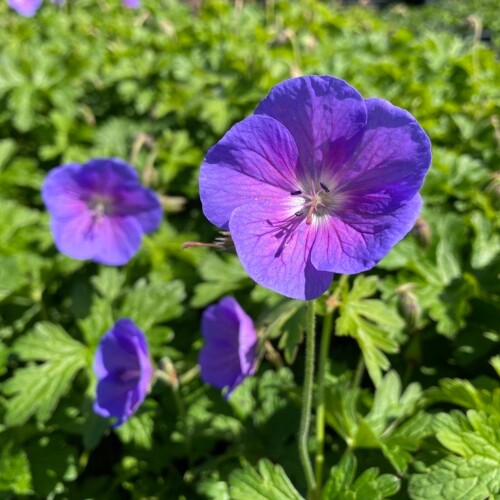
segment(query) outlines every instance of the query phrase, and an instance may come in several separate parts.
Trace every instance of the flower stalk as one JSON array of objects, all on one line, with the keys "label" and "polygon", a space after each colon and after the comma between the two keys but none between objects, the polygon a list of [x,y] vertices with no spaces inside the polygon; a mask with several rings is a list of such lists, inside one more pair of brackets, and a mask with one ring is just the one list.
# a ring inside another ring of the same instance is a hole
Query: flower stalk
[{"label": "flower stalk", "polygon": [[307,316],[305,365],[302,409],[298,439],[299,453],[300,458],[304,471],[306,479],[309,498],[313,495],[316,490],[316,480],[314,474],[307,447],[310,427],[314,372],[315,336],[315,300],[307,302]]},{"label": "flower stalk", "polygon": [[339,298],[347,282],[347,275],[342,275],[333,295],[327,301],[327,311],[323,321],[319,357],[317,380],[318,388],[316,414],[316,443],[315,466],[315,479],[317,486],[315,492],[315,498],[320,498],[323,481],[324,459],[325,429],[325,379],[326,367],[328,358],[333,327],[334,314],[340,303]]}]

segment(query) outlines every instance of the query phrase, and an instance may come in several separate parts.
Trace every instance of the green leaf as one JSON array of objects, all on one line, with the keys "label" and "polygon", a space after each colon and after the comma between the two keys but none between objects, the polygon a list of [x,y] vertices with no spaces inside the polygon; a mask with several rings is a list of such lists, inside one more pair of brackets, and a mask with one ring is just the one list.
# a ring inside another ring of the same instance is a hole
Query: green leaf
[{"label": "green leaf", "polygon": [[224,258],[212,252],[207,254],[206,258],[202,261],[199,267],[199,272],[205,283],[200,283],[195,286],[195,292],[191,302],[191,306],[196,308],[203,307],[224,295],[247,286],[251,283],[247,274],[242,267],[237,257],[232,255],[228,255]]},{"label": "green leaf", "polygon": [[11,97],[11,102],[13,114],[13,121],[17,129],[24,133],[32,127],[36,115],[33,104],[33,100],[34,88],[29,84],[24,84],[12,90]]},{"label": "green leaf", "polygon": [[280,335],[284,326],[299,310],[304,308],[304,301],[285,299],[265,312],[259,318],[257,322],[258,327],[263,327],[263,338],[274,338]]},{"label": "green leaf", "polygon": [[77,372],[87,364],[88,351],[83,345],[72,338],[59,326],[49,323],[38,323],[32,331],[18,340],[14,346],[14,350],[24,361],[45,361],[41,364],[35,364],[16,370],[13,377],[7,380],[3,386],[3,392],[7,395],[12,396],[7,402],[7,409],[4,423],[9,426],[18,426],[23,424],[34,414],[40,422],[45,422],[52,414],[60,398],[67,393]]},{"label": "green leaf", "polygon": [[449,414],[442,413],[437,415],[433,423],[433,429],[439,442],[452,453],[425,469],[424,473],[411,476],[409,486],[410,497],[415,500],[461,499],[466,500],[481,500],[500,493],[500,417],[469,409],[466,415],[458,411],[453,411]]},{"label": "green leaf", "polygon": [[412,459],[411,452],[416,450],[424,437],[430,432],[429,427],[430,417],[422,412],[417,412],[417,407],[421,394],[420,386],[415,383],[409,385],[403,393],[399,377],[396,372],[390,371],[382,380],[377,388],[371,408],[364,416],[358,409],[361,392],[357,387],[351,387],[349,380],[341,379],[335,384],[328,382],[326,386],[325,407],[327,421],[352,449],[361,448],[375,448],[380,449],[398,473],[404,472]]},{"label": "green leaf", "polygon": [[82,320],[78,320],[78,325],[88,346],[93,350],[97,345],[100,338],[104,335],[107,330],[111,328],[114,322],[112,307],[108,300],[94,296],[93,302],[88,316]]},{"label": "green leaf", "polygon": [[444,402],[457,405],[467,409],[471,409],[480,410],[492,415],[500,416],[500,385],[490,390],[477,388],[468,380],[446,378],[439,381],[439,388],[432,388],[425,392],[425,397],[429,404],[433,404],[439,402]]},{"label": "green leaf", "polygon": [[495,356],[490,359],[490,363],[499,377],[500,377],[500,355],[496,355],[498,356]]},{"label": "green leaf", "polygon": [[23,286],[28,282],[27,276],[21,272],[18,266],[17,259],[13,256],[0,256],[0,301],[4,300],[8,296]]},{"label": "green leaf", "polygon": [[411,476],[408,492],[412,500],[483,500],[490,497],[500,491],[499,464],[491,462],[479,456],[466,459],[454,456],[448,456],[426,469],[425,474],[418,474]]},{"label": "green leaf", "polygon": [[494,259],[500,255],[500,235],[494,227],[492,222],[487,219],[481,212],[477,211],[472,213],[471,218],[471,223],[476,235],[473,243],[471,261],[472,267],[477,269],[482,268],[490,264]]},{"label": "green leaf", "polygon": [[350,336],[356,339],[362,352],[366,366],[371,378],[376,386],[380,383],[383,371],[387,370],[390,366],[389,362],[384,353],[394,353],[398,351],[399,347],[397,336],[405,324],[392,307],[379,300],[367,299],[375,292],[377,280],[375,277],[366,278],[360,275],[355,280],[351,291],[343,297],[340,307],[340,315],[336,323],[336,334],[343,336]]},{"label": "green leaf", "polygon": [[28,459],[25,450],[17,449],[13,441],[9,441],[6,443],[1,442],[0,457],[0,494],[7,492],[13,493],[16,495],[26,495],[32,493],[32,483],[30,469]]},{"label": "green leaf", "polygon": [[380,500],[391,497],[399,491],[400,485],[400,478],[389,474],[379,476],[379,472],[378,468],[370,468],[366,470],[355,480],[357,465],[356,457],[348,450],[343,456],[340,462],[330,470],[330,475],[325,485],[322,497],[325,500],[362,500],[367,499]]},{"label": "green leaf", "polygon": [[2,170],[9,160],[16,149],[16,143],[11,139],[2,139],[0,142],[0,171]]},{"label": "green leaf", "polygon": [[182,301],[184,300],[186,295],[183,283],[177,280],[166,283],[147,283],[144,279],[140,279],[135,285],[127,294],[121,308],[120,316],[131,318],[147,335],[147,330],[157,323],[166,322],[179,316],[183,311]]},{"label": "green leaf", "polygon": [[152,400],[146,400],[141,406],[138,412],[134,415],[122,425],[115,430],[124,443],[133,443],[142,448],[151,449],[153,445],[154,416],[157,411],[157,404]]},{"label": "green leaf", "polygon": [[32,441],[26,447],[27,454],[30,462],[30,467],[32,474],[33,488],[37,495],[44,498],[54,497],[54,493],[63,489],[63,484],[75,480],[78,474],[77,462],[78,458],[77,450],[69,444],[67,439],[62,434],[49,434]]},{"label": "green leaf", "polygon": [[283,349],[285,361],[290,365],[294,362],[297,354],[299,345],[302,343],[303,338],[306,327],[306,312],[305,308],[301,308],[287,321],[283,327],[283,333],[278,344],[281,349]]},{"label": "green leaf", "polygon": [[464,226],[458,216],[450,212],[438,220],[438,230],[440,237],[436,251],[436,260],[437,268],[444,283],[449,284],[454,278],[458,278],[461,274],[461,268],[459,248],[465,239],[465,234]]},{"label": "green leaf", "polygon": [[261,500],[301,500],[302,498],[290,481],[282,467],[274,464],[266,459],[261,459],[258,463],[256,468],[245,462],[242,469],[234,471],[229,478],[230,494],[230,498],[234,500],[246,500],[250,499]]},{"label": "green leaf", "polygon": [[102,267],[98,276],[94,276],[91,280],[92,283],[101,296],[110,302],[111,302],[117,298],[123,290],[123,286],[125,282],[125,275],[116,268],[108,267]]}]

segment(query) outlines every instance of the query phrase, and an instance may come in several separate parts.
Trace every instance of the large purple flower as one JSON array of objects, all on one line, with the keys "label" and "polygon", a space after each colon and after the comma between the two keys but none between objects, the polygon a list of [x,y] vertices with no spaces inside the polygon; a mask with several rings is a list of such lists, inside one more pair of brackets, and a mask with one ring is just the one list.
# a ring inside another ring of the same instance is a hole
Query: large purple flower
[{"label": "large purple flower", "polygon": [[101,339],[94,360],[94,370],[98,379],[94,412],[106,418],[113,417],[117,418],[116,426],[123,424],[140,406],[149,392],[153,371],[148,351],[147,341],[142,331],[129,319],[120,319],[114,325]]},{"label": "large purple flower", "polygon": [[358,273],[372,268],[413,226],[421,207],[421,199],[418,193],[431,161],[430,141],[415,119],[406,111],[380,99],[363,99],[359,93],[345,82],[330,76],[307,76],[288,80],[274,87],[253,115],[234,125],[218,143],[210,149],[201,167],[200,194],[204,212],[209,220],[222,229],[230,231],[239,257],[248,274],[258,283],[284,295],[299,299],[315,299],[328,288],[335,273]]},{"label": "large purple flower", "polygon": [[228,387],[225,397],[229,397],[236,387],[248,376],[254,373],[256,356],[257,336],[252,320],[245,312],[234,298],[228,296],[221,299],[219,303],[208,307],[204,312],[202,318],[202,334],[205,340],[205,344],[199,355],[199,362],[203,381],[220,389]]},{"label": "large purple flower", "polygon": [[51,228],[57,248],[63,253],[76,259],[88,259],[108,265],[122,265],[128,262],[140,247],[142,235],[156,230],[161,222],[162,210],[157,195],[151,190],[141,186],[136,171],[121,159],[94,159],[84,164],[69,164],[55,168],[48,175],[42,187],[42,194],[44,202],[51,215]]}]

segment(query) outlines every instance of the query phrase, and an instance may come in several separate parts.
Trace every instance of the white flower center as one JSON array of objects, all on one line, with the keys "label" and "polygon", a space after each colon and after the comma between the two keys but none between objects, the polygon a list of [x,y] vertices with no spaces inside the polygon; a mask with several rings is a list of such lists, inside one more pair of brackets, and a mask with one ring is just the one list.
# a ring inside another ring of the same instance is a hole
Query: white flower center
[{"label": "white flower center", "polygon": [[306,223],[310,224],[314,221],[314,216],[321,217],[334,212],[339,207],[341,199],[340,193],[336,193],[324,183],[320,181],[316,182],[312,181],[307,189],[294,191],[290,193],[293,196],[302,197],[303,201],[302,207],[294,214],[298,217],[306,216]]}]

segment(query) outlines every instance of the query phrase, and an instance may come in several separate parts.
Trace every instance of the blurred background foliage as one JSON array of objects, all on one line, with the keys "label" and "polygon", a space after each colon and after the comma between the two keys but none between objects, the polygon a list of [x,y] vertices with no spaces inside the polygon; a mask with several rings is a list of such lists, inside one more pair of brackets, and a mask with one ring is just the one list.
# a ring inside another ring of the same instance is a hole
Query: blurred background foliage
[{"label": "blurred background foliage", "polygon": [[[204,250],[180,250],[185,240],[212,241],[217,232],[203,217],[197,194],[198,167],[206,151],[234,123],[249,115],[274,84],[292,76],[327,73],[347,80],[366,97],[380,96],[412,112],[433,142],[433,163],[423,190],[425,208],[415,230],[368,275],[350,278],[347,286],[331,285],[339,306],[327,380],[326,498],[481,499],[500,494],[500,356],[500,281],[500,86],[498,5],[494,0],[438,1],[419,7],[393,5],[383,9],[315,0],[254,2],[146,0],[138,11],[123,9],[121,2],[80,0],[59,8],[47,1],[35,17],[27,20],[0,3],[0,473],[0,498],[253,498],[299,498],[305,487],[296,449],[303,358],[301,305],[252,284],[235,257]],[[47,170],[66,162],[82,162],[94,156],[119,156],[137,167],[143,181],[161,195],[166,217],[159,231],[147,237],[139,254],[125,267],[116,269],[72,260],[55,252],[39,190]],[[119,317],[131,317],[146,332],[154,359],[173,362],[180,384],[178,390],[158,382],[137,415],[116,431],[91,412],[94,382],[91,366],[99,336]],[[227,293],[233,294],[257,321],[268,342],[257,375],[245,382],[228,402],[192,374],[201,343],[199,329],[200,309]],[[321,315],[331,316],[332,296],[322,298]]]}]

